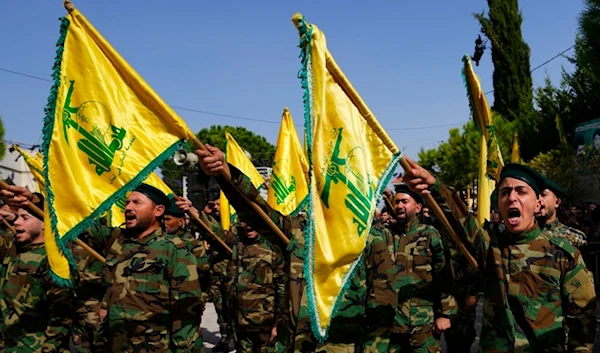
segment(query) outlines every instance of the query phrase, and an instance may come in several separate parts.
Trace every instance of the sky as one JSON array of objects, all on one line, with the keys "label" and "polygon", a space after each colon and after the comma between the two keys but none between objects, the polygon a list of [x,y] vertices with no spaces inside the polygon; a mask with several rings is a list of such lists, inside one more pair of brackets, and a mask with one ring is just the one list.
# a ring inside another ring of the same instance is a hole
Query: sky
[{"label": "sky", "polygon": [[[462,126],[471,116],[461,75],[462,55],[472,53],[480,27],[471,14],[487,10],[486,1],[398,1],[376,2],[302,1],[213,1],[181,0],[174,2],[161,0],[115,1],[73,0],[74,4],[99,31],[155,90],[187,123],[194,132],[212,125],[244,126],[275,144],[284,107],[289,107],[301,138],[303,118],[302,88],[297,73],[301,66],[298,34],[290,19],[295,12],[301,12],[307,21],[317,25],[326,35],[329,50],[348,78],[399,148],[409,157],[416,158],[420,148],[429,149],[446,140],[449,128]],[[66,14],[60,0],[42,0],[20,1],[0,0],[0,112],[5,128],[5,140],[30,144],[40,144],[44,111],[51,85],[49,81],[59,32],[58,18]],[[573,45],[577,27],[577,18],[583,7],[583,0],[551,2],[527,0],[519,3],[524,19],[522,29],[524,37],[531,49],[531,68],[535,67]],[[562,67],[573,69],[565,58],[559,57],[533,73],[534,86],[542,85],[547,74],[558,84]],[[476,71],[486,92],[492,90],[493,65],[489,48]],[[44,80],[11,73],[7,70],[37,77]],[[493,94],[487,94],[489,102],[493,104]]]}]

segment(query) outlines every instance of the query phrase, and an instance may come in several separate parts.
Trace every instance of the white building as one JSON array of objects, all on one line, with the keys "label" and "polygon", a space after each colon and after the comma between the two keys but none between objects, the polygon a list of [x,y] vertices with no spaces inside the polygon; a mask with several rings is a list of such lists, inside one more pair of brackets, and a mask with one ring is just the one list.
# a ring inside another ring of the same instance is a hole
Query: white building
[{"label": "white building", "polygon": [[[0,160],[0,177],[2,180],[11,179],[15,185],[24,186],[33,191],[38,191],[37,188],[36,182],[33,176],[24,160],[17,151],[10,151],[8,144],[7,146],[5,154],[2,160]],[[23,148],[24,151],[33,155],[36,153]]]}]

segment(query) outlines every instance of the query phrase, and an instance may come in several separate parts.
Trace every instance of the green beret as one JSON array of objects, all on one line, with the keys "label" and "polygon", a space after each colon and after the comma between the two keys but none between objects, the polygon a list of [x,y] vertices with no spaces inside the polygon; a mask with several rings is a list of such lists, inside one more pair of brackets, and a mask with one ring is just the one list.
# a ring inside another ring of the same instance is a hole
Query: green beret
[{"label": "green beret", "polygon": [[395,186],[395,192],[398,193],[402,193],[409,194],[417,203],[422,204],[423,204],[423,199],[421,195],[409,189],[407,185],[404,183]]},{"label": "green beret", "polygon": [[169,196],[169,201],[170,199],[169,205],[165,210],[164,214],[166,215],[170,215],[176,217],[181,218],[185,216],[185,213],[177,206],[175,202],[176,202],[175,198],[170,195]]},{"label": "green beret", "polygon": [[139,192],[145,195],[154,202],[158,205],[162,205],[166,207],[170,206],[170,200],[162,191],[155,187],[147,184],[142,184],[133,191]]},{"label": "green beret", "polygon": [[502,169],[500,177],[499,184],[507,177],[518,179],[523,181],[530,185],[538,196],[542,190],[546,189],[546,179],[538,172],[532,168],[528,166],[522,164],[514,163],[510,163],[505,165]]},{"label": "green beret", "polygon": [[566,194],[564,190],[556,183],[553,180],[546,178],[545,183],[546,181],[546,189],[548,189],[554,193],[558,198],[564,198]]}]

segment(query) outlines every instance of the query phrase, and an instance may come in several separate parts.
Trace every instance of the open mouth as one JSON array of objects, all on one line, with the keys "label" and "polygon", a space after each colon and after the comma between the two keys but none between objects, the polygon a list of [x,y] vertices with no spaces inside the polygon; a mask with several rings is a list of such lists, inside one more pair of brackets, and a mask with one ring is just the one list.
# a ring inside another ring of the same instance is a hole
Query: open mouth
[{"label": "open mouth", "polygon": [[16,234],[21,234],[25,233],[25,230],[24,229],[20,229],[16,228],[15,230]]},{"label": "open mouth", "polygon": [[131,221],[136,219],[136,216],[135,215],[130,213],[131,214],[125,214],[125,220],[127,221]]},{"label": "open mouth", "polygon": [[520,220],[521,216],[521,211],[516,208],[510,208],[508,212],[508,220],[507,220],[510,225],[514,226],[518,224]]}]

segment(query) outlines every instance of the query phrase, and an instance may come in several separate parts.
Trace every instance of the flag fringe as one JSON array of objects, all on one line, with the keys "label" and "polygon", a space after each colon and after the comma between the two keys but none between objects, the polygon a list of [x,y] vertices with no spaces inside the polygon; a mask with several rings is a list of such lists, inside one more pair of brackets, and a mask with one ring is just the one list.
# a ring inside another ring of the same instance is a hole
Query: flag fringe
[{"label": "flag fringe", "polygon": [[183,141],[178,141],[168,148],[143,169],[138,175],[127,183],[115,193],[108,198],[87,217],[61,237],[58,232],[56,211],[53,206],[54,195],[49,176],[48,165],[49,150],[53,134],[56,109],[57,97],[61,81],[61,68],[64,48],[70,23],[67,17],[61,18],[60,35],[57,44],[56,56],[53,68],[52,76],[54,83],[51,90],[45,110],[43,133],[43,155],[44,161],[43,172],[47,193],[48,212],[50,217],[52,230],[56,238],[57,245],[61,253],[66,257],[70,269],[71,279],[62,278],[52,271],[51,276],[57,285],[64,287],[72,287],[78,272],[75,260],[68,246],[72,242],[84,231],[92,225],[102,214],[110,209],[113,204],[139,185],[157,168],[183,145]]},{"label": "flag fringe", "polygon": [[[65,16],[60,19],[60,34],[56,46],[56,55],[52,70],[52,78],[53,82],[47,104],[44,110],[45,113],[43,131],[43,142],[42,146],[44,163],[43,168],[43,176],[45,180],[46,189],[47,193],[46,198],[48,205],[46,212],[50,213],[52,228],[56,230],[56,214],[52,211],[50,206],[53,202],[54,196],[48,176],[48,151],[52,137],[56,107],[57,97],[61,79],[61,64],[67,35],[70,22]],[[76,273],[77,269],[73,256],[65,247],[61,246],[59,236],[56,234],[56,239],[59,249],[64,255],[67,258],[71,274]],[[51,268],[50,272],[52,280],[59,286],[68,288],[73,286],[74,281],[63,278],[54,273]]]},{"label": "flag fringe", "polygon": [[[303,91],[304,112],[305,140],[307,148],[309,163],[309,177],[313,174],[312,157],[313,153],[312,144],[313,129],[312,102],[312,76],[310,68],[312,64],[310,49],[312,38],[312,27],[302,18],[296,23],[301,38],[299,46],[301,50],[300,56],[302,67],[298,74]],[[309,179],[308,190],[308,195],[302,202],[301,206],[308,205],[307,212],[305,234],[305,254],[304,271],[306,278],[311,328],[316,339],[322,343],[327,339],[330,324],[322,330],[320,326],[319,314],[317,309],[313,274],[314,270],[314,259],[313,255],[315,242],[314,233],[314,223],[312,215],[312,195],[314,191],[312,181]],[[354,276],[364,261],[364,255],[360,254],[358,258],[353,262],[342,280],[342,288],[333,306],[331,318],[333,319],[337,313],[340,303]],[[376,195],[381,195],[393,175],[392,171],[396,168],[402,157],[401,151],[394,154],[387,168],[380,179],[376,189]]]},{"label": "flag fringe", "polygon": [[299,214],[298,213],[303,211],[303,210],[307,208],[310,199],[308,193],[302,201],[301,201],[296,209],[290,213],[291,216],[295,216]]}]

